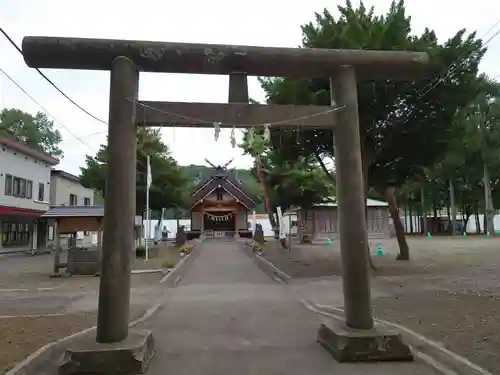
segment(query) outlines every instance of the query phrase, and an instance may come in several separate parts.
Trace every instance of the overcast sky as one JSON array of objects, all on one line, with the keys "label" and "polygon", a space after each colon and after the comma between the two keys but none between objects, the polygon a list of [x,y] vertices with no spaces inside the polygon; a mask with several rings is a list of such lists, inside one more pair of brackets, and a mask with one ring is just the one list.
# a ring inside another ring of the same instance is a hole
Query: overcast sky
[{"label": "overcast sky", "polygon": [[[214,0],[210,1],[196,0],[174,1],[144,0],[140,1],[120,0],[0,0],[0,23],[19,45],[25,35],[63,36],[187,42],[295,47],[301,42],[300,25],[312,20],[315,11],[321,12],[325,7],[334,12],[339,1],[314,0],[291,2],[279,0],[255,0],[248,2]],[[77,175],[87,153],[93,154],[105,140],[107,126],[89,117],[73,105],[24,63],[22,57],[0,34],[0,66],[55,117],[55,125],[62,132],[64,156],[59,167]],[[419,34],[426,26],[435,30],[441,39],[448,38],[461,28],[476,31],[482,37],[500,18],[500,0],[457,1],[451,0],[406,0],[407,9],[412,18],[414,31]],[[219,102],[227,102],[229,78],[221,76],[178,75],[141,73],[139,99],[144,100]],[[252,162],[237,149],[230,148],[229,131],[223,132],[218,142],[213,141],[213,130],[163,129],[163,138],[181,165],[202,164],[205,157],[217,164],[235,158],[234,166],[248,166]],[[46,74],[65,92],[78,103],[96,116],[108,121],[109,72],[46,70]],[[15,107],[34,114],[41,109],[0,73],[0,107]],[[480,68],[493,77],[500,74],[500,35],[489,44],[489,50]],[[375,5],[377,13],[386,12],[391,0],[364,1],[367,6]],[[250,97],[263,101],[263,94],[256,80],[250,82]],[[63,128],[68,128],[84,142],[79,141]],[[500,29],[499,24],[488,36]]]}]

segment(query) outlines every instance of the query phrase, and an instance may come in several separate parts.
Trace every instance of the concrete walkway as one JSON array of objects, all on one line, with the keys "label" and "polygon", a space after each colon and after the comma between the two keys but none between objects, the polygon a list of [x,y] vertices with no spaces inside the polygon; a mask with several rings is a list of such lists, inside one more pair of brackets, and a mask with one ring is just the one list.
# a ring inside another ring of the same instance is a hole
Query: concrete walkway
[{"label": "concrete walkway", "polygon": [[339,364],[316,343],[316,334],[321,317],[305,309],[286,287],[271,281],[235,243],[207,241],[199,245],[201,252],[177,287],[166,290],[165,305],[158,315],[140,326],[154,331],[157,352],[147,374],[205,375],[242,374],[269,375],[273,374],[350,375],[389,375],[394,374],[417,375],[439,374],[419,361],[412,363]]}]

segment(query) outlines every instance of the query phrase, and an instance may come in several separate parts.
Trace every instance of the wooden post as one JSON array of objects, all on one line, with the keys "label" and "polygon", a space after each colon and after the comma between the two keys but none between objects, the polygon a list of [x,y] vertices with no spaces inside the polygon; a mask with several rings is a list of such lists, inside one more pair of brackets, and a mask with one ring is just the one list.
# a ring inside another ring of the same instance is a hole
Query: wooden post
[{"label": "wooden post", "polygon": [[236,210],[233,212],[234,216],[235,232],[235,236],[237,236],[239,234],[238,229],[238,211],[236,207]]},{"label": "wooden post", "polygon": [[139,72],[133,62],[125,57],[116,57],[112,63],[111,72],[109,117],[108,138],[108,163],[106,187],[104,224],[102,255],[102,267],[100,279],[97,331],[97,342],[102,343],[109,343],[123,341],[128,337],[130,291],[130,261],[133,250],[133,235],[136,200],[136,150],[135,103],[130,100],[137,100]]},{"label": "wooden post", "polygon": [[102,237],[103,233],[102,226],[102,219],[97,219],[98,223],[97,242],[97,250],[99,254],[99,269],[97,273],[93,276],[100,276],[100,275],[102,271]]},{"label": "wooden post", "polygon": [[449,182],[449,192],[450,200],[451,220],[451,234],[452,236],[456,235],[457,225],[457,215],[456,210],[455,193],[453,180],[450,177]]},{"label": "wooden post", "polygon": [[427,215],[426,205],[425,198],[425,194],[424,185],[422,185],[420,191],[421,198],[422,216],[422,226],[421,230],[423,235],[427,235],[428,231],[429,232],[428,228]]},{"label": "wooden post", "polygon": [[339,220],[343,286],[346,326],[355,329],[371,329],[373,325],[369,271],[369,262],[366,242],[364,191],[361,156],[358,112],[356,75],[353,67],[342,67],[331,80],[331,94],[332,106],[345,105],[346,107],[336,112],[338,124],[334,134],[335,160],[337,175],[337,191]]},{"label": "wooden post", "polygon": [[60,233],[58,224],[57,219],[54,223],[54,234],[55,244],[54,257],[54,261],[53,276],[59,276],[59,265],[60,261],[61,243]]}]

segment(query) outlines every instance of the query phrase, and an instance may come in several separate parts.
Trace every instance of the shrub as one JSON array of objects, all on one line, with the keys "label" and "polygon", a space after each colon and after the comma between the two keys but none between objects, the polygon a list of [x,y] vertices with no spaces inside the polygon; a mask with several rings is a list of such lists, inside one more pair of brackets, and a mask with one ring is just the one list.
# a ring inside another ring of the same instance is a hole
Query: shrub
[{"label": "shrub", "polygon": [[136,258],[145,258],[146,252],[146,250],[144,246],[139,246],[137,247],[136,248]]},{"label": "shrub", "polygon": [[182,253],[188,254],[192,252],[193,248],[185,246],[179,249],[179,252]]},{"label": "shrub", "polygon": [[161,265],[162,268],[165,269],[169,268],[173,268],[175,267],[175,263],[171,260],[164,260]]},{"label": "shrub", "polygon": [[254,246],[252,250],[254,251],[252,252],[259,254],[259,255],[263,254],[263,248],[259,246]]}]

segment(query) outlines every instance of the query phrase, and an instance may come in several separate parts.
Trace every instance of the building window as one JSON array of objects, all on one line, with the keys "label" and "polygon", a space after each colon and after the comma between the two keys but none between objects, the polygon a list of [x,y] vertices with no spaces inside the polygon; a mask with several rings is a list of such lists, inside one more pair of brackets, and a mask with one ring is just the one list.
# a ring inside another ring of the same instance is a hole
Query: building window
[{"label": "building window", "polygon": [[13,176],[8,174],[6,174],[5,179],[5,195],[7,196],[11,196],[12,194]]},{"label": "building window", "polygon": [[70,206],[74,206],[78,205],[78,200],[76,195],[72,194],[70,194],[69,199],[69,204]]},{"label": "building window", "polygon": [[32,199],[33,187],[33,182],[30,180],[26,180],[26,198],[28,199]]},{"label": "building window", "polygon": [[41,183],[40,181],[38,188],[38,201],[43,202],[44,200],[45,193],[44,192],[44,183]]},{"label": "building window", "polygon": [[223,190],[221,189],[217,189],[216,193],[217,195],[217,200],[219,201],[223,200]]},{"label": "building window", "polygon": [[29,244],[30,238],[29,231],[30,229],[28,223],[14,222],[8,221],[10,222],[3,222],[1,228],[1,237],[2,245],[7,247],[12,246],[25,246]]},{"label": "building window", "polygon": [[89,198],[84,198],[84,205],[86,206],[90,206],[91,204],[91,199]]},{"label": "building window", "polygon": [[26,198],[26,180],[24,179],[19,179],[20,181],[20,193],[19,197],[22,198]]},{"label": "building window", "polygon": [[21,198],[32,199],[32,192],[33,184],[31,180],[26,180],[26,179],[6,174],[5,181],[5,195]]},{"label": "building window", "polygon": [[13,196],[17,197],[21,197],[21,178],[15,177],[13,177]]}]

